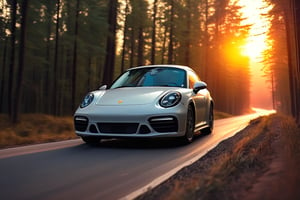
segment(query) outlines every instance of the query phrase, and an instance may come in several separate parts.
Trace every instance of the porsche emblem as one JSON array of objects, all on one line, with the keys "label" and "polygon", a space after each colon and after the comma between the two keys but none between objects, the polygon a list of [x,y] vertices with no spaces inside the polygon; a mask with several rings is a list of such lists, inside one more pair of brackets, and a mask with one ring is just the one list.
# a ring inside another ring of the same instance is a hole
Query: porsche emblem
[{"label": "porsche emblem", "polygon": [[117,100],[119,101],[116,103],[121,104],[123,103],[123,100]]}]

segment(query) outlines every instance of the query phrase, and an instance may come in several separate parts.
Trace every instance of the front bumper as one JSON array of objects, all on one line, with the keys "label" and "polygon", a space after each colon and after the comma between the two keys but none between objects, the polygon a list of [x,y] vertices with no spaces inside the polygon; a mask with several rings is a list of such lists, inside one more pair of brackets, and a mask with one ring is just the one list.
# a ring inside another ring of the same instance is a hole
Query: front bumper
[{"label": "front bumper", "polygon": [[184,136],[185,132],[186,116],[187,108],[182,104],[178,104],[177,106],[170,108],[162,108],[158,106],[149,105],[105,106],[99,106],[95,105],[82,109],[79,108],[74,115],[74,121],[76,134],[80,136],[94,136],[115,138],[124,137],[136,137],[140,138],[157,137],[177,137]]}]

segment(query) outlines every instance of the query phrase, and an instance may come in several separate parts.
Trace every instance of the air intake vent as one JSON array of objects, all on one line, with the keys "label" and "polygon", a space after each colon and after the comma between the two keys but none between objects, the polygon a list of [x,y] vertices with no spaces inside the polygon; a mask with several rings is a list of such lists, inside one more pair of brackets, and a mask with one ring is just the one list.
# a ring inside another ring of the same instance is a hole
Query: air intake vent
[{"label": "air intake vent", "polygon": [[176,118],[171,116],[167,116],[163,117],[154,117],[149,119],[149,122],[151,126],[155,131],[160,132],[177,132],[178,130],[178,123]]},{"label": "air intake vent", "polygon": [[139,134],[147,134],[151,132],[149,128],[145,125],[142,125],[139,130]]},{"label": "air intake vent", "polygon": [[92,133],[98,133],[96,126],[92,124],[91,126],[90,124],[89,131]]},{"label": "air intake vent", "polygon": [[82,132],[86,131],[88,124],[88,118],[79,116],[75,116],[77,117],[74,117],[74,121],[75,129],[76,131],[80,131]]}]

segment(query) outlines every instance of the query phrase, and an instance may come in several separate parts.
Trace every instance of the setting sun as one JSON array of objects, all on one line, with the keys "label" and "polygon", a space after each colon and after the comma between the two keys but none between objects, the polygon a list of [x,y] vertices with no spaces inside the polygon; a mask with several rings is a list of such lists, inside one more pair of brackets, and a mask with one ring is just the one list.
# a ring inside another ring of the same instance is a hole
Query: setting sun
[{"label": "setting sun", "polygon": [[260,59],[262,56],[263,51],[267,49],[268,47],[265,41],[267,39],[263,36],[253,36],[256,38],[250,37],[249,36],[247,43],[243,48],[243,49],[242,53],[247,56],[252,60],[260,60]]},{"label": "setting sun", "polygon": [[261,59],[264,51],[269,48],[267,35],[270,25],[270,19],[265,16],[269,11],[273,7],[268,4],[263,0],[239,0],[239,5],[242,6],[241,12],[245,18],[244,24],[250,24],[251,26],[248,39],[246,44],[243,49],[243,54],[249,57],[252,61],[256,61]]}]

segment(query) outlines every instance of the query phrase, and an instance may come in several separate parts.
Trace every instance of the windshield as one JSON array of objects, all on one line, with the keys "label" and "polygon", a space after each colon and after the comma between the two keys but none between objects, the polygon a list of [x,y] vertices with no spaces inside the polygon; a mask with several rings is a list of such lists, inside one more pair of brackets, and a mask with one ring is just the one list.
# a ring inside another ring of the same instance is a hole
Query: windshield
[{"label": "windshield", "polygon": [[142,68],[131,70],[128,71],[123,74],[115,81],[111,87],[111,89],[115,88],[124,87],[148,87],[155,86],[178,87],[186,87],[186,73],[184,70],[176,68],[168,67],[155,67],[151,68]]}]

